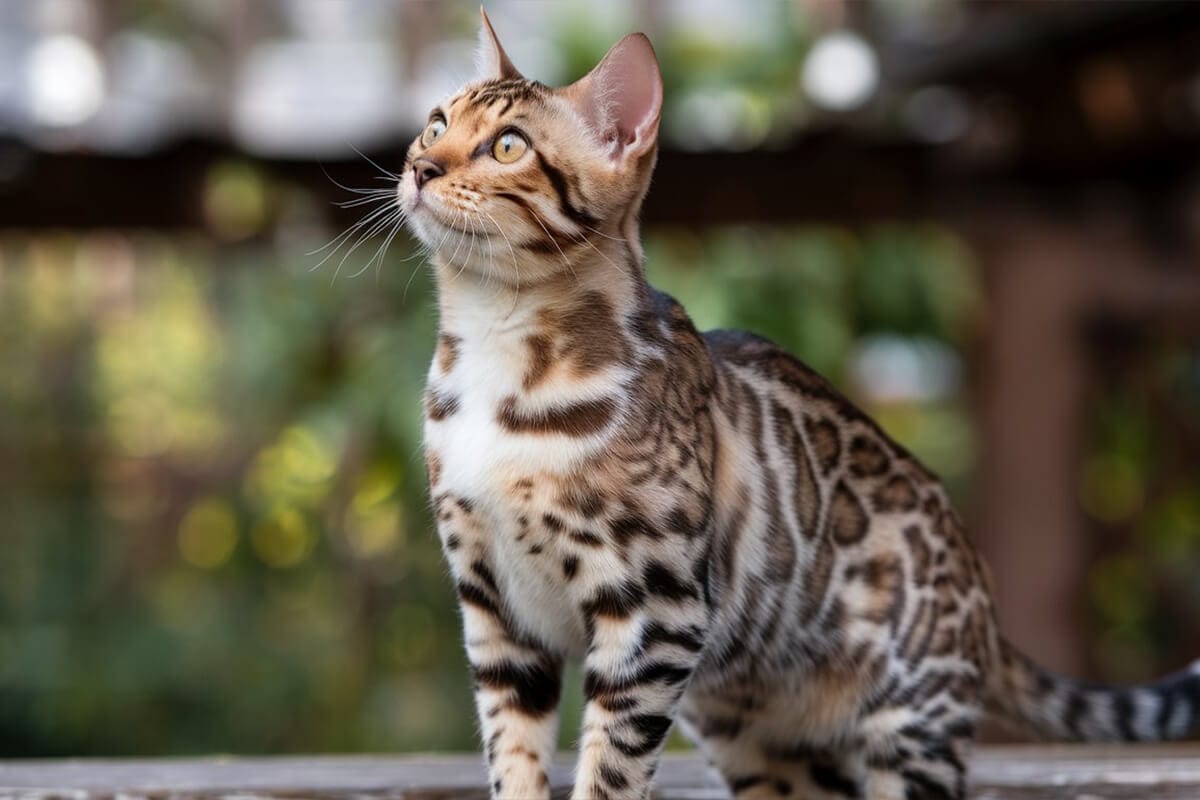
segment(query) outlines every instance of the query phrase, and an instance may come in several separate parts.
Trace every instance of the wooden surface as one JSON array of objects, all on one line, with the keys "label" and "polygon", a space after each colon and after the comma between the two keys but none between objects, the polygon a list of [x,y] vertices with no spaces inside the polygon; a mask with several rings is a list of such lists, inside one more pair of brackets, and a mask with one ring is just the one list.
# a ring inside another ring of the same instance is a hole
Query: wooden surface
[{"label": "wooden surface", "polygon": [[[317,798],[321,800],[438,800],[483,798],[483,772],[477,756],[439,756],[370,757],[223,758],[162,760],[97,760],[0,762],[0,798],[16,800],[151,800],[252,800],[256,798]],[[972,799],[982,800],[1176,800],[1200,798],[1200,744],[1166,746],[1080,747],[982,747],[972,761]],[[669,756],[660,771],[656,796],[662,800],[713,800],[729,797],[701,760],[693,756]],[[553,777],[557,787],[568,786],[569,764],[563,761]]]}]

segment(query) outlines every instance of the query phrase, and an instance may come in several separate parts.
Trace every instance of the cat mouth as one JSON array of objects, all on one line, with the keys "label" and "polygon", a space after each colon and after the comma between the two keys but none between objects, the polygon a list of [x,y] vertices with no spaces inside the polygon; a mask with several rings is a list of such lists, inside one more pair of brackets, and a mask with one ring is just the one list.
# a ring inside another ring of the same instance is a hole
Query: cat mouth
[{"label": "cat mouth", "polygon": [[418,195],[412,205],[410,213],[419,213],[425,221],[431,222],[440,228],[459,234],[490,238],[489,232],[482,227],[471,228],[471,226],[463,224],[462,220],[469,219],[471,214],[478,212],[458,211],[458,219],[450,220],[446,209],[439,208],[428,202],[422,202],[422,197]]},{"label": "cat mouth", "polygon": [[473,217],[481,216],[478,211],[467,209],[458,209],[448,208],[443,200],[435,194],[431,194],[429,190],[413,187],[406,199],[401,193],[401,204],[407,207],[407,214],[426,223],[431,223],[443,232],[447,231],[458,234],[490,238],[490,234],[483,225],[473,226],[468,221]]}]

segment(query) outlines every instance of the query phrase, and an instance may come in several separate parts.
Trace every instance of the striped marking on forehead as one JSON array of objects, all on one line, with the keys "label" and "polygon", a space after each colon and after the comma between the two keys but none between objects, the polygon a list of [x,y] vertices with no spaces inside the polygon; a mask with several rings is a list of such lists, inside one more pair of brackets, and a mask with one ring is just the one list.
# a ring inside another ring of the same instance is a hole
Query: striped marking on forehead
[{"label": "striped marking on forehead", "polygon": [[488,81],[469,90],[461,99],[471,106],[490,109],[499,105],[498,115],[503,115],[518,102],[542,102],[550,90],[543,84],[518,78]]}]

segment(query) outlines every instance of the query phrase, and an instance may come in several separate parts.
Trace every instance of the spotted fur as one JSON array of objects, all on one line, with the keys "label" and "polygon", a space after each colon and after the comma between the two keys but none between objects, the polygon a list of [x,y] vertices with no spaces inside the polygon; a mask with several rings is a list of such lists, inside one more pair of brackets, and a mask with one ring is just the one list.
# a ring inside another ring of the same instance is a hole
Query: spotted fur
[{"label": "spotted fur", "polygon": [[[1046,674],[1007,644],[998,632],[987,576],[938,480],[818,375],[768,341],[737,331],[698,332],[677,302],[646,285],[636,218],[653,168],[662,85],[646,37],[628,36],[584,80],[553,90],[518,75],[485,20],[482,39],[486,74],[435,109],[436,131],[412,144],[399,198],[415,232],[435,254],[441,331],[428,379],[425,453],[438,530],[458,593],[493,796],[546,799],[564,660],[583,661],[586,702],[573,798],[646,798],[666,733],[677,723],[703,748],[738,798],[958,799],[964,796],[965,762],[976,721],[985,706],[1053,738],[1131,740],[1181,736],[1194,727],[1200,698],[1198,668],[1150,686],[1122,690],[1085,686]],[[509,164],[492,155],[498,137],[514,130],[529,147]]]}]

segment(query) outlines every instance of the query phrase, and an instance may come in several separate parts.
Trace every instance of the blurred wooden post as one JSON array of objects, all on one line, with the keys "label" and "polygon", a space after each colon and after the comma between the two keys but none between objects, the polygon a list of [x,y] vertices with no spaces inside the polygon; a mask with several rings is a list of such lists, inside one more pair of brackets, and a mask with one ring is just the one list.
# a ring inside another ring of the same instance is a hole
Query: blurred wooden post
[{"label": "blurred wooden post", "polygon": [[1078,323],[1085,292],[1088,252],[1084,231],[1026,216],[1008,216],[975,239],[985,264],[990,306],[981,377],[980,491],[975,516],[978,541],[993,571],[1002,626],[1015,643],[1049,668],[1079,674],[1085,652],[1086,628],[1079,613],[1084,601],[1087,540],[1077,509],[1076,479],[1086,393],[1087,363]]},{"label": "blurred wooden post", "polygon": [[979,217],[989,221],[968,234],[984,262],[989,306],[978,391],[981,440],[974,522],[978,541],[993,572],[1002,626],[1013,642],[1049,668],[1081,676],[1088,675],[1087,572],[1096,547],[1078,501],[1078,487],[1094,370],[1100,367],[1086,337],[1090,325],[1132,325],[1144,333],[1167,328],[1175,340],[1186,340],[1186,331],[1198,331],[1197,311],[1200,307],[1200,276],[1195,272],[1196,247],[1169,254],[1153,247],[1151,233],[1136,226],[1133,205],[1086,207],[1068,219],[1015,211],[1011,198],[999,201]]}]

